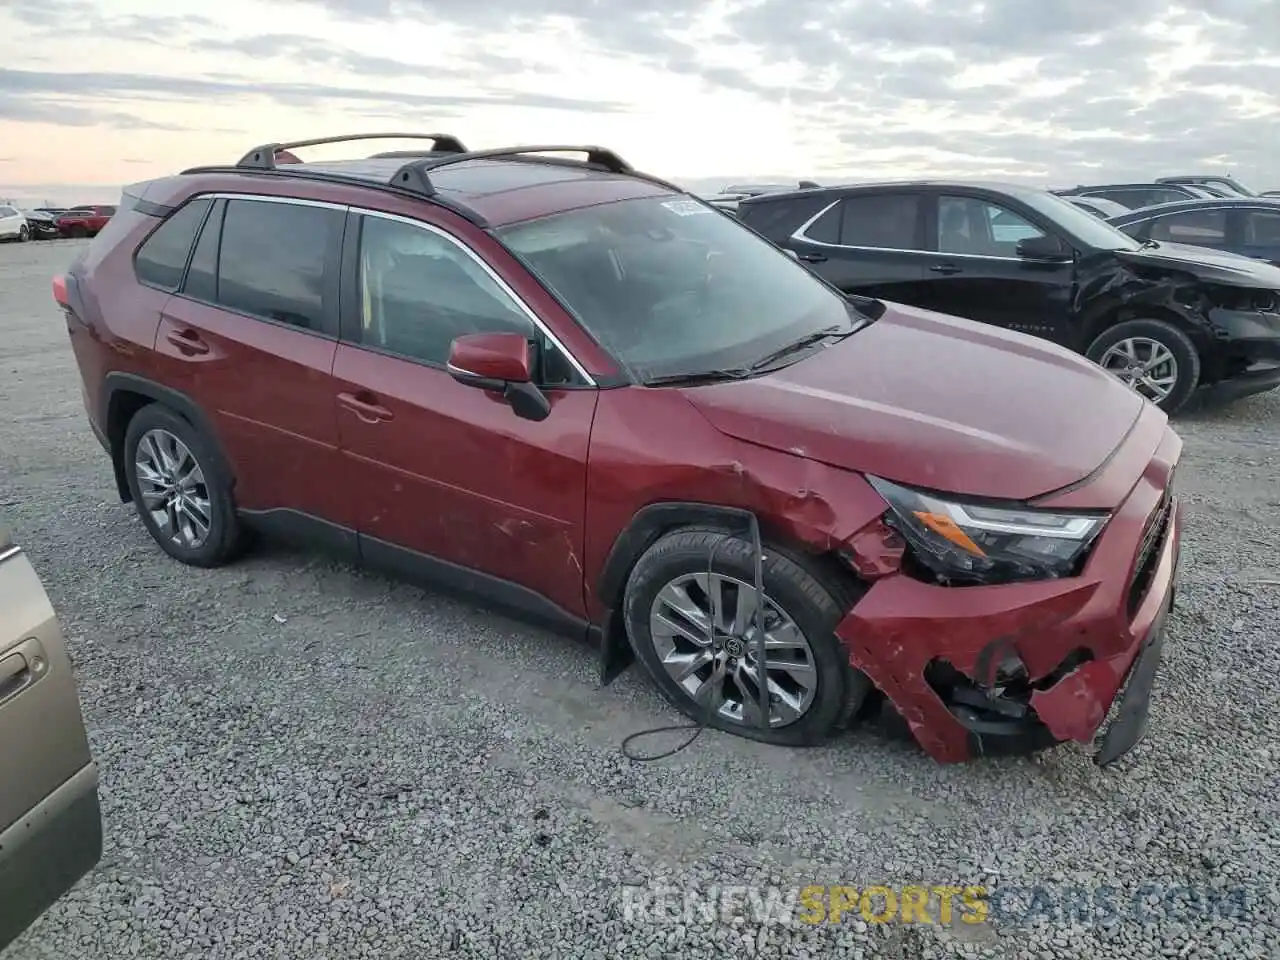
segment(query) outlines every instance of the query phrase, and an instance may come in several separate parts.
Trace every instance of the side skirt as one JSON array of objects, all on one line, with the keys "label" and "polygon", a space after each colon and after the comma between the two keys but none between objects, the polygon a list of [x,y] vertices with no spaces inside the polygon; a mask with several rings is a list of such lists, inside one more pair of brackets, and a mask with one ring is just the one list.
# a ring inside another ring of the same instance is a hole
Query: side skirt
[{"label": "side skirt", "polygon": [[377,570],[393,577],[465,599],[481,601],[487,609],[493,609],[526,623],[569,637],[599,644],[602,638],[600,629],[557,605],[546,597],[519,584],[350,530],[289,508],[258,511],[240,510],[240,516],[247,526],[267,537],[322,550],[345,562]]}]

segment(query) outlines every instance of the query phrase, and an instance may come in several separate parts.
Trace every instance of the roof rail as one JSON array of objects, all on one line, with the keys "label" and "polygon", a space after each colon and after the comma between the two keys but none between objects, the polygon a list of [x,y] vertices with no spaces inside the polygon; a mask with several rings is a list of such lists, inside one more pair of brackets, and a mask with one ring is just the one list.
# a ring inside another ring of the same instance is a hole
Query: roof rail
[{"label": "roof rail", "polygon": [[610,172],[622,174],[636,174],[634,168],[613,151],[603,147],[586,145],[530,145],[498,148],[469,152],[458,152],[440,156],[431,156],[412,159],[397,170],[390,179],[390,185],[410,190],[425,196],[435,196],[436,190],[430,179],[430,171],[449,165],[480,159],[518,158],[541,153],[586,153],[586,164],[603,167]]},{"label": "roof rail", "polygon": [[387,139],[424,139],[433,141],[433,153],[464,154],[467,150],[458,138],[450,134],[440,133],[374,133],[336,136],[289,142],[267,143],[253,148],[237,162],[236,168],[262,170],[276,169],[276,153],[303,147],[364,140]]}]

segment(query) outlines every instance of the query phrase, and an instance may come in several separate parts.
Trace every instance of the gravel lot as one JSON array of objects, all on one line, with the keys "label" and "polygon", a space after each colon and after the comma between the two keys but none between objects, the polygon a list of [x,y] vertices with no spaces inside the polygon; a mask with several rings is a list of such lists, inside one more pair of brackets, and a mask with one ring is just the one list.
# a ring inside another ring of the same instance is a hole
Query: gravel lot
[{"label": "gravel lot", "polygon": [[[271,547],[224,571],[194,571],[167,559],[115,495],[108,464],[85,422],[74,361],[48,286],[82,241],[0,246],[0,512],[30,552],[66,624],[102,782],[107,845],[102,865],[11,950],[6,960],[191,957],[827,957],[1272,957],[1280,955],[1280,706],[1274,663],[1280,640],[1280,394],[1182,420],[1186,451],[1179,482],[1188,510],[1183,583],[1145,744],[1105,773],[1071,745],[1031,759],[984,760],[945,769],[891,737],[860,730],[828,748],[792,753],[709,732],[689,750],[660,764],[634,765],[618,753],[626,734],[674,719],[637,671],[601,690],[591,651],[455,602],[304,554]],[[1117,915],[1028,918],[1022,893],[984,924],[868,925],[854,912],[838,924],[763,924],[750,908],[738,922],[679,924],[626,916],[622,885],[664,882],[706,894],[713,885],[904,884],[1046,888],[1039,905],[1061,906],[1069,888],[1113,887]],[[1173,888],[1231,894],[1222,910]]]}]

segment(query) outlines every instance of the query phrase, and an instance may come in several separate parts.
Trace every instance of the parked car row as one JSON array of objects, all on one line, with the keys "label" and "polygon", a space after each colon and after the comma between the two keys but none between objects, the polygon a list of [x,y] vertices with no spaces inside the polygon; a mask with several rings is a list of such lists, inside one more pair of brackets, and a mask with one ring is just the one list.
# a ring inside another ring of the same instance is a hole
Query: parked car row
[{"label": "parked car row", "polygon": [[30,209],[22,209],[10,203],[0,203],[0,240],[24,241],[97,236],[117,209],[112,205],[93,205],[70,208],[41,207]]},{"label": "parked car row", "polygon": [[852,185],[759,195],[740,201],[737,217],[765,237],[793,253],[813,271],[845,293],[871,296],[960,316],[1043,337],[1084,354],[1169,413],[1179,410],[1201,387],[1226,400],[1280,386],[1280,269],[1264,260],[1280,261],[1280,203],[1264,198],[1205,198],[1117,213],[1105,220],[1084,206],[1106,200],[1010,185],[933,182]]}]

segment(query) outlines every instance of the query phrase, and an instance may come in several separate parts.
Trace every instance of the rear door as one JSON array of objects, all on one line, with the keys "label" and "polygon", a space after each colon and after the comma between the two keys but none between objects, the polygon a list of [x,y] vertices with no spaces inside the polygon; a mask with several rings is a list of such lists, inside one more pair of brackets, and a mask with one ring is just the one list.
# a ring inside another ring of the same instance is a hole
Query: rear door
[{"label": "rear door", "polygon": [[[339,270],[346,207],[322,203],[246,196],[218,198],[208,213],[179,288],[164,306],[154,349],[166,364],[165,382],[181,387],[208,417],[235,474],[237,506],[287,534],[291,523],[305,522],[312,530],[354,526],[349,496],[333,481],[339,464],[337,424],[331,375],[337,343]],[[308,522],[316,519],[328,522],[324,528]]]},{"label": "rear door", "polygon": [[[1049,227],[1015,204],[980,195],[936,194],[929,210],[929,258],[925,293],[920,299],[920,305],[937,311],[988,323],[1072,345],[1070,323],[1074,262],[1048,263],[1023,259],[1017,255],[1018,243],[1025,239],[1053,236]],[[1071,249],[1061,237],[1057,237],[1062,253],[1071,254]]]},{"label": "rear door", "polygon": [[924,244],[923,193],[902,191],[847,195],[826,206],[797,229],[787,244],[812,271],[846,293],[856,293],[896,302],[915,303],[926,274]]},{"label": "rear door", "polygon": [[63,635],[42,584],[25,555],[0,528],[0,951],[11,942],[98,862],[103,847],[98,795],[98,771],[92,760]]},{"label": "rear door", "polygon": [[1270,208],[1247,208],[1234,211],[1238,218],[1238,232],[1234,235],[1239,237],[1238,253],[1280,264],[1280,203]]}]

